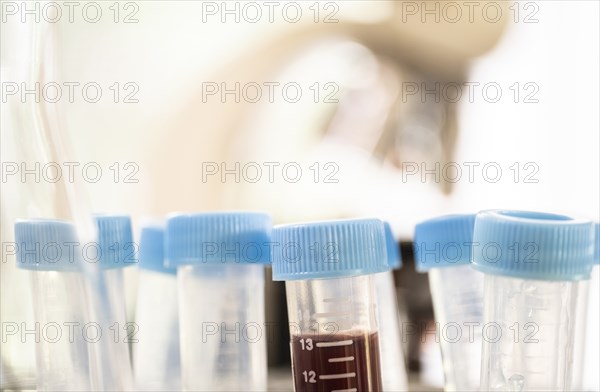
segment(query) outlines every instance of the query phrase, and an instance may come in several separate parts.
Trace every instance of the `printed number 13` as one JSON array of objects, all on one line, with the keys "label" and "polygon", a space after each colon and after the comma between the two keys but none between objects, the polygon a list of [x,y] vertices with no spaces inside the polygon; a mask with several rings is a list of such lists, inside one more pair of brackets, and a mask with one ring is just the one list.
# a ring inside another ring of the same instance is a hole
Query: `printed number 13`
[{"label": "printed number 13", "polygon": [[310,339],[300,339],[300,342],[302,350],[306,350],[311,351],[313,348],[313,340],[309,338]]}]

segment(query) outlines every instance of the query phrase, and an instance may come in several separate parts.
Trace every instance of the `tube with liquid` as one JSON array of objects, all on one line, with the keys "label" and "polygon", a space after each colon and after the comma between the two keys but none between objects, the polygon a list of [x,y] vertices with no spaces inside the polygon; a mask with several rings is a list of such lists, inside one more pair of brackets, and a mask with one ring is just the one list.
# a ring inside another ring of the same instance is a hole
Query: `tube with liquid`
[{"label": "tube with liquid", "polygon": [[364,219],[287,225],[276,227],[273,233],[275,247],[273,259],[273,279],[286,281],[294,387],[296,391],[382,391],[381,368],[379,346],[388,342],[380,342],[377,317],[377,298],[374,285],[374,274],[389,270],[386,251],[385,230],[382,221],[371,219]]}]

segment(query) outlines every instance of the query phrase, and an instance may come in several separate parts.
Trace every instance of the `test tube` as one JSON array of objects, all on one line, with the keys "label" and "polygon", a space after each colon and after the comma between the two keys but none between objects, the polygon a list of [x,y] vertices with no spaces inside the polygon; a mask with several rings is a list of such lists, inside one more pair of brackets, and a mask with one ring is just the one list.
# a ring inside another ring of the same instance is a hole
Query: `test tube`
[{"label": "test tube", "polygon": [[381,391],[382,386],[379,351],[380,341],[377,322],[377,300],[374,274],[389,270],[386,251],[384,222],[373,219],[361,219],[285,225],[274,228],[273,279],[286,281],[286,293],[290,330],[293,380],[295,391]]},{"label": "test tube", "polygon": [[17,248],[17,267],[26,270],[30,270],[35,325],[20,326],[36,337],[36,382],[38,391],[76,391],[91,390],[86,329],[86,312],[85,289],[81,253],[76,248],[79,240],[74,226],[70,222],[55,220],[22,220],[15,223],[15,240]]},{"label": "test tube", "polygon": [[575,338],[575,348],[573,362],[573,379],[571,391],[596,391],[600,390],[600,379],[598,376],[597,366],[600,362],[600,350],[598,350],[600,343],[598,335],[600,328],[600,315],[598,301],[600,298],[599,290],[600,280],[600,248],[600,225],[595,223],[594,264],[591,274],[591,279],[580,281],[580,290],[578,303],[577,318],[575,322],[576,333]]},{"label": "test tube", "polygon": [[[116,379],[112,374],[101,374],[96,382],[103,391],[114,391],[133,390],[133,376],[129,348],[129,344],[135,342],[138,329],[135,324],[127,321],[124,280],[124,268],[134,265],[137,261],[136,247],[133,241],[133,237],[130,217],[125,215],[113,215],[103,214],[94,216],[97,232],[96,253],[88,250],[92,244],[84,244],[82,252],[87,262],[99,263],[98,285],[95,287],[103,316],[93,315],[92,322],[99,326],[100,332],[104,334],[103,344],[92,344],[90,348],[91,354],[97,361],[112,362],[121,371]],[[106,348],[104,344],[111,344],[110,351]],[[103,369],[109,369],[109,366],[102,366]]]},{"label": "test tube", "polygon": [[183,390],[206,391],[230,391],[235,390],[264,391],[267,387],[267,372],[264,311],[264,266],[270,262],[271,219],[268,214],[247,212],[180,214],[168,217],[165,242],[168,267],[177,267],[178,278],[182,381]]},{"label": "test tube", "polygon": [[591,222],[574,219],[561,215],[533,212],[495,210],[481,212],[476,217],[473,241],[473,259],[474,267],[485,273],[484,292],[484,318],[481,375],[481,391],[558,391],[569,390],[572,380],[572,357],[574,341],[574,325],[577,318],[577,297],[581,280],[589,278],[592,265],[593,247],[593,226]]},{"label": "test tube", "polygon": [[388,265],[391,271],[375,274],[375,284],[378,303],[379,336],[381,341],[386,343],[380,345],[380,363],[386,365],[381,367],[383,391],[408,391],[408,384],[401,340],[401,330],[399,320],[397,295],[394,281],[393,270],[401,267],[402,263],[398,246],[388,222],[384,222]]},{"label": "test tube", "polygon": [[481,344],[481,328],[483,305],[483,274],[471,267],[471,247],[475,215],[466,215],[448,215],[428,220],[418,224],[415,229],[414,248],[416,268],[420,272],[427,272],[434,310],[436,325],[436,338],[439,342],[443,360],[444,382],[444,391],[475,391],[479,389],[480,356]]},{"label": "test tube", "polygon": [[179,326],[177,304],[177,281],[175,268],[168,268],[164,266],[164,228],[160,226],[148,226],[142,228],[139,243],[139,269],[138,292],[136,310],[137,342],[133,344],[133,354],[134,372],[136,388],[141,391],[172,391],[181,390],[180,375]]}]

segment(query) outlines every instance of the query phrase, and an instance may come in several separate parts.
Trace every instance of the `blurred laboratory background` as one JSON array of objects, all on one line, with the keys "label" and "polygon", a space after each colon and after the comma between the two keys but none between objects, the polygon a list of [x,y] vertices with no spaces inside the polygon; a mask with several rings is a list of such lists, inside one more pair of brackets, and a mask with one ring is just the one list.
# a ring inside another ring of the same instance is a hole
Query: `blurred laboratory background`
[{"label": "blurred laboratory background", "polygon": [[[176,211],[258,210],[269,212],[276,223],[369,216],[389,221],[403,257],[403,268],[394,272],[401,317],[426,325],[434,320],[427,275],[415,273],[411,242],[416,222],[446,213],[471,213],[490,208],[549,211],[598,221],[600,216],[599,29],[600,4],[595,1],[502,1],[471,2],[429,1],[363,1],[275,2],[272,9],[263,2],[143,1],[99,4],[100,16],[84,2],[69,15],[67,6],[49,7],[38,1],[38,22],[15,2],[2,2],[1,66],[2,92],[2,156],[1,243],[12,242],[15,219],[47,216],[62,203],[80,203],[83,212],[131,214],[136,235],[141,225]],[[410,335],[403,340],[410,381],[415,390],[443,389],[442,361],[436,340]],[[33,312],[27,278],[3,249],[1,269],[1,322],[30,322]],[[31,387],[35,379],[34,343],[5,341],[3,334],[1,388]],[[268,361],[274,390],[291,388],[288,334],[284,327],[268,340]],[[287,319],[284,283],[266,279],[266,320],[285,326]],[[135,319],[138,270],[132,267],[124,270],[128,318]],[[41,162],[38,181],[24,173],[20,162]],[[596,278],[596,288],[590,288],[590,306],[600,307]],[[586,364],[591,370],[600,367],[597,355]],[[36,80],[41,82],[38,93],[26,93]],[[72,181],[64,162],[75,162]],[[62,170],[62,179],[47,181],[57,170]],[[46,162],[59,162],[59,167],[44,168]],[[600,346],[597,333],[590,345]]]}]

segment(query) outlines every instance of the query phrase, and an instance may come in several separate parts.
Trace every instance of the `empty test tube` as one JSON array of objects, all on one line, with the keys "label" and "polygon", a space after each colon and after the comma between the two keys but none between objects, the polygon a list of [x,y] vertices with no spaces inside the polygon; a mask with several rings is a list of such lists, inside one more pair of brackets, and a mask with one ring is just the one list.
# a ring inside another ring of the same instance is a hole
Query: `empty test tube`
[{"label": "empty test tube", "polygon": [[473,242],[473,259],[474,267],[485,273],[484,294],[484,319],[481,374],[481,391],[558,391],[569,390],[572,382],[572,358],[579,287],[582,280],[589,279],[593,253],[593,225],[590,221],[575,220],[566,216],[534,212],[512,211],[485,211],[478,214],[475,222]]},{"label": "empty test tube", "polygon": [[[90,256],[86,250],[82,249],[86,259],[99,264],[98,289],[98,296],[103,316],[95,319],[105,337],[102,343],[110,345],[110,356],[104,353],[105,348],[100,344],[91,345],[92,356],[99,361],[110,361],[115,364],[120,371],[118,376],[102,374],[95,383],[99,384],[99,390],[114,391],[133,390],[133,376],[130,357],[129,344],[136,341],[137,326],[127,321],[124,279],[124,268],[134,265],[137,261],[137,251],[133,238],[131,220],[129,216],[123,215],[94,215],[98,237],[96,257]],[[109,369],[108,365],[101,368]]]},{"label": "empty test tube", "polygon": [[600,225],[596,222],[595,227],[594,258],[594,266],[591,273],[591,278],[580,282],[580,289],[578,303],[577,316],[575,327],[575,345],[573,361],[573,377],[571,391],[596,391],[600,390],[600,379],[596,368],[600,361],[600,351],[598,348],[600,344],[598,333],[600,329],[600,315],[598,303],[600,296],[599,290],[600,282]]},{"label": "empty test tube", "polygon": [[295,391],[382,391],[381,369],[379,347],[387,342],[380,340],[377,322],[377,299],[374,274],[389,270],[386,249],[385,231],[383,222],[373,219],[362,219],[286,225],[275,227],[273,233],[274,250],[273,263],[273,280],[286,280],[287,303],[290,328],[293,379]]},{"label": "empty test tube", "polygon": [[[113,390],[131,389],[131,374],[127,342],[119,339],[119,328],[125,327],[125,310],[122,277],[116,273],[107,272],[109,268],[124,265],[126,252],[120,251],[129,245],[133,251],[130,220],[125,217],[102,216],[96,218],[98,233],[97,242],[81,244],[74,225],[66,221],[37,219],[18,221],[15,225],[15,236],[18,247],[17,262],[19,268],[31,270],[34,304],[35,330],[41,328],[41,336],[36,346],[37,390],[88,390],[92,389]],[[99,274],[100,292],[90,295],[87,275],[90,271]],[[112,369],[112,366],[99,366],[99,361],[118,363],[119,374],[108,378],[97,369]],[[90,297],[98,298],[101,303],[100,315],[90,310]],[[93,267],[84,263],[95,263]],[[112,332],[114,339],[108,338]]]},{"label": "empty test tube", "polygon": [[267,389],[267,368],[264,305],[264,267],[270,263],[271,219],[268,214],[244,212],[225,213],[181,214],[168,217],[165,242],[168,267],[177,267],[178,278],[182,380],[183,390],[206,391],[222,391],[243,390],[262,391]]},{"label": "empty test tube", "polygon": [[479,389],[479,379],[483,301],[483,274],[473,269],[470,262],[474,219],[474,215],[449,215],[428,220],[418,224],[415,230],[414,246],[416,266],[418,272],[427,272],[434,310],[437,334],[443,358],[444,384],[445,391],[475,391]]},{"label": "empty test tube", "polygon": [[79,241],[75,227],[71,223],[57,220],[23,220],[15,223],[15,240],[18,247],[17,258],[17,266],[22,269],[31,271],[31,282],[35,325],[23,327],[43,336],[36,338],[36,382],[38,391],[79,391],[91,389],[90,372],[88,357],[88,333],[92,335],[93,331],[88,332],[85,292],[85,284],[81,254],[78,247]]},{"label": "empty test tube", "polygon": [[381,368],[383,391],[408,391],[408,384],[405,363],[401,340],[401,331],[397,295],[394,281],[393,270],[401,267],[402,263],[398,245],[394,237],[389,224],[384,221],[385,229],[387,258],[390,271],[375,274],[375,284],[378,303],[379,336],[381,341],[386,343],[380,345],[380,362],[386,365]]},{"label": "empty test tube", "polygon": [[177,302],[177,280],[175,268],[168,268],[164,266],[164,228],[159,226],[149,226],[142,228],[139,243],[139,269],[138,292],[136,310],[137,342],[133,344],[133,354],[134,372],[136,388],[141,391],[173,391],[181,389],[180,374],[179,328]]}]

